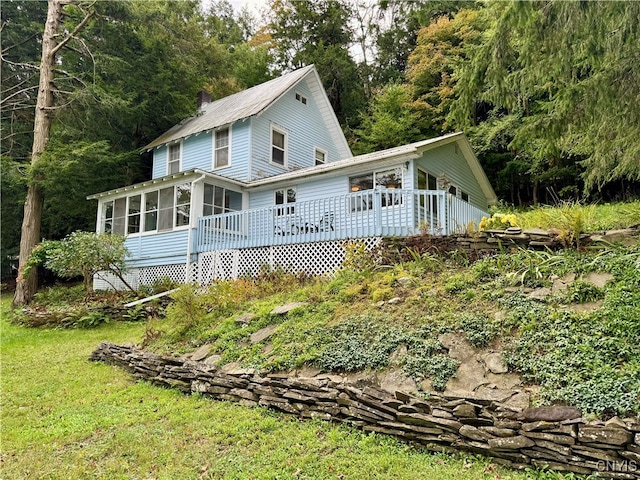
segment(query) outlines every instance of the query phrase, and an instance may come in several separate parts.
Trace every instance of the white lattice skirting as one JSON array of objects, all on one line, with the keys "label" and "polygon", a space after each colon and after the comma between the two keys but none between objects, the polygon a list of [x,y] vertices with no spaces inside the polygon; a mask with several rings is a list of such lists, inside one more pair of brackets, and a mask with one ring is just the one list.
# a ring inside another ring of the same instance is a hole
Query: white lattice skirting
[{"label": "white lattice skirting", "polygon": [[[125,281],[133,288],[136,289],[141,285],[151,285],[154,281],[167,278],[180,283],[185,283],[185,264],[170,264],[157,266],[133,268],[124,276]],[[111,273],[102,271],[94,275],[93,284],[94,290],[124,290],[126,287],[120,279]],[[197,277],[197,265],[191,264],[191,276],[194,281]]]},{"label": "white lattice skirting", "polygon": [[[267,247],[214,251],[200,254],[198,267],[198,283],[206,285],[217,279],[235,279],[241,277],[257,275],[263,269],[275,269],[280,268],[293,273],[303,272],[309,275],[320,275],[334,272],[340,268],[344,260],[345,253],[344,240],[334,241],[282,245]],[[381,238],[377,237],[359,240],[366,245],[367,249],[372,249],[380,243]]]},{"label": "white lattice skirting", "polygon": [[[334,272],[340,268],[345,258],[344,240],[331,241],[228,250],[200,253],[198,263],[191,263],[188,281],[196,281],[201,285],[207,285],[216,280],[234,279],[256,275],[265,268],[273,270],[280,268],[293,273],[303,272],[308,275],[320,275]],[[124,278],[134,289],[142,285],[150,285],[156,280],[167,277],[181,284],[187,281],[185,273],[186,266],[182,263],[132,269]],[[105,272],[100,272],[94,276],[94,290],[124,289],[125,287],[119,279],[112,274]],[[382,240],[378,236],[359,240],[370,250],[378,246]]]}]

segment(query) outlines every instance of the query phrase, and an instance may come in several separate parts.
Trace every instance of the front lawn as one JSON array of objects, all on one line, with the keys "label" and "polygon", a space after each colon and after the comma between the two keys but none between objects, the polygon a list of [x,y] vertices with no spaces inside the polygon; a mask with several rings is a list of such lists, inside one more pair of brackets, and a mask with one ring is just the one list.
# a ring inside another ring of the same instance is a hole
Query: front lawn
[{"label": "front lawn", "polygon": [[92,329],[35,329],[10,324],[5,317],[11,298],[3,295],[0,351],[2,364],[1,390],[1,477],[8,479],[243,479],[247,478],[266,479],[351,479],[376,478],[483,479],[568,478],[548,473],[516,472],[501,468],[484,459],[435,455],[419,451],[391,438],[323,422],[300,421],[293,417],[259,408],[248,408],[224,402],[217,402],[136,382],[121,369],[87,361],[89,354],[103,340],[119,343],[140,341],[146,328],[142,323],[111,322]]}]

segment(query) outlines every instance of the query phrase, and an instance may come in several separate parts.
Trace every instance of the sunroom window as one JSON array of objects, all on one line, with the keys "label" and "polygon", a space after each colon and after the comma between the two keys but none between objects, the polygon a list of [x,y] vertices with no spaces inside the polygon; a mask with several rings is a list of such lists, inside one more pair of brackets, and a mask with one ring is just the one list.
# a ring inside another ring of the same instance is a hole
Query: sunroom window
[{"label": "sunroom window", "polygon": [[203,216],[214,215],[236,211],[242,210],[242,193],[220,187],[208,184],[204,184]]},{"label": "sunroom window", "polygon": [[144,232],[155,231],[158,227],[158,199],[159,191],[153,191],[145,193],[145,203],[144,226]]},{"label": "sunroom window", "polygon": [[129,234],[140,233],[141,211],[141,195],[136,195],[128,197],[127,229],[127,233]]},{"label": "sunroom window", "polygon": [[177,227],[189,225],[191,193],[190,183],[175,186],[176,190],[175,226]]},{"label": "sunroom window", "polygon": [[138,234],[142,232],[168,231],[174,228],[189,225],[191,194],[191,183],[187,183],[179,185],[140,193],[104,202],[102,209],[101,231],[106,233],[131,234]]},{"label": "sunroom window", "polygon": [[114,201],[113,232],[118,234],[125,235],[126,212],[126,208],[127,198],[119,198]]}]

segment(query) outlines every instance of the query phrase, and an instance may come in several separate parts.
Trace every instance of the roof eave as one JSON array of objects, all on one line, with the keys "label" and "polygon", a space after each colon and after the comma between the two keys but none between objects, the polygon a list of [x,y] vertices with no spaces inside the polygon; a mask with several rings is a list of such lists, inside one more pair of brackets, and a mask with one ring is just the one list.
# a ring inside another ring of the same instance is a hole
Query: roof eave
[{"label": "roof eave", "polygon": [[246,189],[247,183],[218,175],[199,169],[191,169],[186,171],[168,175],[154,179],[139,183],[107,191],[94,194],[86,197],[87,200],[98,200],[102,198],[136,190],[145,188],[157,184],[165,183],[171,181],[182,178],[199,176],[204,175],[208,178],[221,181],[241,187]]}]

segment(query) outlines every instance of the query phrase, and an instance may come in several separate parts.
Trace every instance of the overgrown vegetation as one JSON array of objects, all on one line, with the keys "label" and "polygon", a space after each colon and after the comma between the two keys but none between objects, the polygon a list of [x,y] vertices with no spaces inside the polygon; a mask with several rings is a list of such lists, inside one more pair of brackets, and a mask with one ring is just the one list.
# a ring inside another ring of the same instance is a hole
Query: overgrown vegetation
[{"label": "overgrown vegetation", "polygon": [[[457,332],[476,348],[497,346],[503,349],[509,366],[527,381],[542,385],[537,403],[565,402],[601,416],[639,413],[640,366],[640,247],[613,247],[602,250],[530,251],[518,249],[472,262],[463,255],[412,254],[412,261],[386,266],[374,263],[380,252],[372,252],[370,260],[361,259],[367,253],[350,244],[346,264],[371,265],[366,269],[345,268],[330,279],[304,279],[284,272],[273,272],[269,279],[220,282],[198,294],[193,287],[183,287],[167,311],[167,318],[153,320],[148,330],[146,346],[162,352],[186,352],[208,343],[221,358],[219,363],[234,362],[271,371],[296,369],[306,365],[329,371],[350,372],[396,366],[418,381],[429,378],[434,389],[444,389],[448,380],[455,375],[457,365],[437,339],[442,333]],[[295,301],[304,301],[308,304],[282,316],[271,312],[276,306]],[[604,286],[596,286],[587,279],[593,273],[612,275]],[[269,325],[273,330],[266,340],[253,342],[250,336]],[[236,320],[246,312],[254,316],[244,323]],[[593,303],[586,311],[578,307],[587,301]],[[547,291],[543,296],[529,295],[536,290]]]},{"label": "overgrown vegetation", "polygon": [[625,203],[585,204],[577,202],[563,202],[555,206],[538,206],[528,209],[516,208],[501,204],[493,208],[492,216],[479,225],[481,229],[516,227],[526,228],[540,228],[548,230],[554,230],[569,236],[575,236],[581,233],[620,229],[640,224],[640,201],[631,201]]}]

